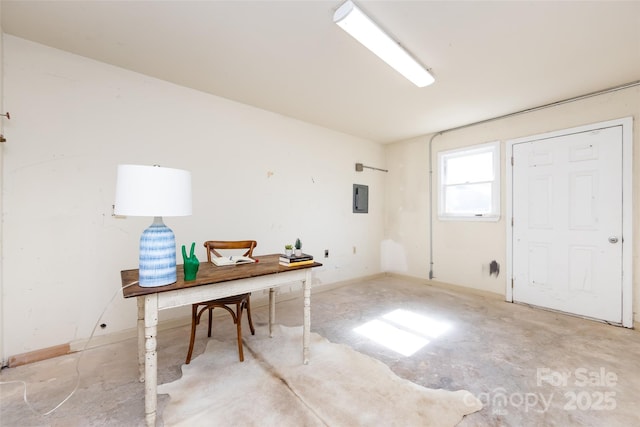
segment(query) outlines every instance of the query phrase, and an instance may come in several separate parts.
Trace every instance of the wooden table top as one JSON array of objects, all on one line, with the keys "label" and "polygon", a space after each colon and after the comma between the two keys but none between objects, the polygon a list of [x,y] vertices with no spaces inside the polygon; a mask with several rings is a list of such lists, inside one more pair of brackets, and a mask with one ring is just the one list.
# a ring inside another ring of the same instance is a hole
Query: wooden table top
[{"label": "wooden table top", "polygon": [[[200,263],[199,269],[195,280],[186,282],[184,279],[184,274],[183,265],[177,265],[177,282],[167,285],[156,287],[140,287],[137,283],[128,287],[123,289],[124,298],[135,297],[155,293],[164,292],[197,286],[267,275],[302,269],[317,267],[322,266],[322,263],[315,262],[312,264],[290,267],[280,265],[278,261],[279,254],[269,254],[271,255],[253,256],[259,262],[227,266],[220,266],[205,261]],[[121,270],[122,287],[138,281],[138,269]]]}]

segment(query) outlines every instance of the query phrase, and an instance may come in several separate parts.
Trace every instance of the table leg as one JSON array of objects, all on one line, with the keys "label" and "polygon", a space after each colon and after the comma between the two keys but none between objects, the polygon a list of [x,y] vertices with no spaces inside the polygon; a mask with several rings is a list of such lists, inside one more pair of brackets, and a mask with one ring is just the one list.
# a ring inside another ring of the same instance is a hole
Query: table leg
[{"label": "table leg", "polygon": [[273,338],[273,326],[275,323],[275,305],[276,301],[275,296],[275,288],[270,288],[269,291],[269,336]]},{"label": "table leg", "polygon": [[303,315],[304,319],[303,330],[303,363],[308,365],[309,359],[310,328],[310,324],[311,318],[310,319],[311,297],[311,268],[307,268],[305,278],[303,282],[303,287],[304,311]]},{"label": "table leg", "polygon": [[139,381],[144,383],[145,379],[145,329],[144,319],[145,313],[145,297],[137,297],[138,316],[137,321],[137,333],[138,355],[138,365]]},{"label": "table leg", "polygon": [[145,297],[145,315],[144,319],[145,327],[145,418],[147,427],[155,427],[157,404],[157,354],[156,350],[157,346],[158,304],[157,294],[152,294]]}]

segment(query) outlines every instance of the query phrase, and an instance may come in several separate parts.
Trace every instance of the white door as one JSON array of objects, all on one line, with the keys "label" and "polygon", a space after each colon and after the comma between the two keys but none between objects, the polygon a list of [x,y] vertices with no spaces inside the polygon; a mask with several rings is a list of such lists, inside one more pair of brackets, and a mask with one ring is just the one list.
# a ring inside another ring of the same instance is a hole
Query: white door
[{"label": "white door", "polygon": [[623,179],[622,175],[623,153],[622,125],[513,144],[512,189],[513,228],[512,235],[512,299],[516,301],[615,323],[622,323],[622,257]]}]

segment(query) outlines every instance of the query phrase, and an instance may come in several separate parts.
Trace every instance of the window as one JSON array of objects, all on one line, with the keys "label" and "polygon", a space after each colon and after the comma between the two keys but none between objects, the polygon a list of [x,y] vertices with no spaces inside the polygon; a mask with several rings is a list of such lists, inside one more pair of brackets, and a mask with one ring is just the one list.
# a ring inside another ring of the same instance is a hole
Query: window
[{"label": "window", "polygon": [[438,161],[440,174],[439,189],[439,219],[483,220],[496,221],[500,218],[500,142],[492,142],[462,149],[446,151],[438,153]]}]

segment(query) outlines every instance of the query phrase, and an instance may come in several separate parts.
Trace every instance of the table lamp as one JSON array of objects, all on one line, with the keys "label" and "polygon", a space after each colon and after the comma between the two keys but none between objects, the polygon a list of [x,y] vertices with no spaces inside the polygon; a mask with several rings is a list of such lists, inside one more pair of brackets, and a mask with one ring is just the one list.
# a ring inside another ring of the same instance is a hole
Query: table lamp
[{"label": "table lamp", "polygon": [[154,216],[153,222],[142,234],[140,241],[139,264],[139,287],[156,287],[176,283],[176,246],[174,232],[163,223],[162,216],[186,216],[192,214],[191,173],[187,171],[157,166],[129,165],[118,165],[114,214],[128,216]]}]

